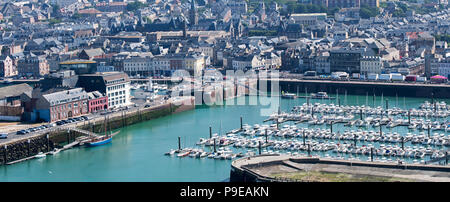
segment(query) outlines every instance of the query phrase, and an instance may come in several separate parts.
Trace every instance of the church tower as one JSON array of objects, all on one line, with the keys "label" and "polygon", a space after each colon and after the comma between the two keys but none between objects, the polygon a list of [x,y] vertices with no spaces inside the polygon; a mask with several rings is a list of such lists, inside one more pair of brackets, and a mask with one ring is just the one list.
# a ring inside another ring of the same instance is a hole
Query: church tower
[{"label": "church tower", "polygon": [[198,25],[198,18],[197,11],[195,7],[195,0],[191,0],[191,8],[189,12],[189,15],[190,25]]}]

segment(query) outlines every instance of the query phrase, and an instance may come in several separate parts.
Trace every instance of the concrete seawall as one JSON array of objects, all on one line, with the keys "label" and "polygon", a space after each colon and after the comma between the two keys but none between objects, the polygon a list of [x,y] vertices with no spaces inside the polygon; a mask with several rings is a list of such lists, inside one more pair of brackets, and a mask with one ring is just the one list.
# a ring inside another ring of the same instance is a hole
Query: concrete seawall
[{"label": "concrete seawall", "polygon": [[450,166],[432,165],[402,164],[371,162],[367,162],[343,160],[324,159],[303,157],[293,157],[286,155],[262,155],[249,158],[244,158],[238,159],[232,162],[230,174],[230,182],[288,182],[293,180],[282,178],[275,178],[270,176],[271,173],[295,172],[307,170],[311,170],[315,167],[326,172],[346,173],[358,175],[389,177],[394,177],[414,180],[415,181],[450,181]]},{"label": "concrete seawall", "polygon": [[[77,137],[83,136],[84,135],[74,131],[60,130],[54,130],[46,133],[41,134],[25,139],[14,140],[14,141],[4,143],[0,145],[0,164],[4,165],[9,162],[15,161],[36,155],[40,152],[47,152],[52,150],[56,147],[60,147],[64,144],[68,144],[76,140]],[[173,102],[169,103],[147,108],[140,109],[132,112],[120,111],[115,113],[109,114],[108,130],[113,130],[125,127],[134,124],[172,114],[194,109],[196,105],[184,104],[175,104]],[[91,120],[77,123],[74,127],[95,132],[96,133],[104,133],[104,120],[102,116],[96,120]],[[191,96],[191,103],[194,103],[194,98]]]},{"label": "concrete seawall", "polygon": [[[375,94],[377,97],[382,95],[387,96],[410,97],[423,97],[432,99],[433,97],[439,99],[450,99],[450,85],[441,84],[397,83],[372,82],[356,81],[342,81],[320,80],[308,80],[286,79],[279,79],[280,90],[296,93],[298,88],[298,93],[304,93],[306,88],[308,93],[313,93],[323,91],[331,94],[335,94],[337,90],[341,96],[347,91],[347,94],[373,96]],[[271,80],[260,80],[263,81],[268,81],[267,87],[270,91]]]}]

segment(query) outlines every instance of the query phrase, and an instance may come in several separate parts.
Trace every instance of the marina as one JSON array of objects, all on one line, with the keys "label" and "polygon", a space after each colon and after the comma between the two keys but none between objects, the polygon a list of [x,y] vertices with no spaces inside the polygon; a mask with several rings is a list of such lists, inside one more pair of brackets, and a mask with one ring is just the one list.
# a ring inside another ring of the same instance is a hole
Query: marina
[{"label": "marina", "polygon": [[[242,124],[242,116],[240,128],[230,130],[226,135],[210,134],[210,138],[200,138],[196,145],[202,148],[188,148],[182,149],[179,145],[179,149],[166,153],[173,157],[172,152],[179,152],[178,157],[210,158],[223,160],[260,155],[286,154],[296,156],[322,157],[336,159],[346,159],[363,161],[392,162],[398,162],[416,164],[438,163],[443,162],[448,163],[448,147],[450,147],[450,123],[447,119],[450,115],[450,106],[443,101],[431,103],[426,100],[416,108],[404,109],[397,107],[389,108],[386,99],[386,107],[379,106],[375,107],[365,106],[336,105],[332,103],[305,103],[297,106],[293,106],[290,112],[283,112],[279,110],[263,122],[272,122],[272,124]],[[333,125],[341,125],[341,131],[333,131]],[[395,127],[403,127],[402,132],[392,131]],[[304,124],[308,127],[297,127],[297,124]],[[283,97],[290,94],[282,93]],[[308,95],[302,97],[309,99]]]},{"label": "marina", "polygon": [[[224,101],[224,106],[196,106],[195,110],[188,111],[143,122],[121,128],[119,133],[112,138],[112,142],[99,147],[76,147],[44,158],[34,159],[0,168],[0,177],[5,181],[155,181],[193,181],[214,182],[227,180],[230,175],[230,163],[242,156],[259,154],[259,142],[261,142],[261,153],[279,153],[303,156],[308,156],[308,143],[311,156],[322,156],[326,158],[358,159],[365,162],[370,160],[370,144],[374,147],[373,156],[374,162],[401,159],[407,164],[424,163],[432,158],[441,156],[446,147],[432,144],[412,143],[414,139],[405,139],[403,156],[401,141],[394,143],[374,140],[378,137],[379,127],[360,128],[356,124],[352,126],[345,126],[346,123],[333,123],[334,139],[325,139],[331,133],[331,124],[309,125],[308,122],[284,121],[279,124],[279,131],[287,131],[284,137],[282,132],[276,132],[276,121],[269,120],[271,115],[261,116],[261,109],[269,109],[267,105],[251,105],[252,102],[258,100],[258,96],[244,96]],[[409,133],[413,136],[428,135],[428,129],[409,130],[407,126],[397,126],[392,128],[382,125],[383,136],[396,140],[398,135],[405,136]],[[280,114],[290,114],[295,107],[301,106],[308,101],[300,93],[298,99],[279,99],[280,106],[273,106],[272,116],[276,115],[279,107]],[[399,98],[398,104],[392,102],[389,109],[396,107],[402,110],[404,105],[419,110],[420,106],[431,99],[413,98],[406,98],[403,106],[403,99]],[[348,95],[346,100],[343,95],[331,95],[342,100],[341,106],[360,106],[367,96]],[[375,98],[375,107],[385,108],[385,99],[396,100],[396,97],[384,96],[383,102],[378,94]],[[314,99],[310,104],[339,105],[336,100]],[[430,129],[431,137],[438,139],[437,133],[448,137],[448,131]],[[444,122],[447,118],[411,116],[412,118]],[[244,135],[245,130],[240,130],[240,117],[242,117],[242,126],[255,131],[255,135]],[[360,120],[359,114],[357,110],[352,114],[345,114],[354,116],[352,120]],[[210,135],[216,139],[216,154],[212,154],[214,150],[214,141],[208,141]],[[358,134],[356,148],[351,147],[354,142],[353,133]],[[264,128],[271,129],[267,138],[269,144],[265,144],[266,138]],[[297,137],[289,137],[289,130],[296,130]],[[303,133],[298,131],[305,131],[305,142],[307,146],[303,146]],[[290,150],[286,145],[292,145],[299,150]],[[313,135],[317,129],[323,137]],[[367,106],[374,108],[371,98]],[[244,105],[229,105],[243,101]],[[314,112],[314,117],[322,116],[321,113]],[[405,157],[409,153],[414,153],[414,157]],[[258,130],[254,129],[255,124],[260,124]],[[395,155],[381,155],[385,153],[396,153]],[[177,152],[179,145],[184,152]],[[450,100],[438,100],[443,101],[448,104]],[[424,150],[426,154],[421,159]],[[235,144],[227,140],[234,140]],[[71,173],[70,178],[66,173]],[[367,119],[365,114],[363,120]]]}]

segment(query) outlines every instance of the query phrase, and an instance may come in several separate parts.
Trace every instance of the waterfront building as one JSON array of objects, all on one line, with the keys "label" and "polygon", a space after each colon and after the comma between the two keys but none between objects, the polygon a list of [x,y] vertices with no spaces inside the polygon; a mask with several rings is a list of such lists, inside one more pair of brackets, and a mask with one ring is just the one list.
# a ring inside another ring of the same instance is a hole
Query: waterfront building
[{"label": "waterfront building", "polygon": [[333,72],[359,73],[361,68],[360,67],[361,63],[360,61],[365,51],[365,48],[356,48],[352,49],[344,48],[339,48],[337,49],[332,49],[330,52],[330,71]]},{"label": "waterfront building", "polygon": [[153,61],[151,57],[133,56],[130,57],[123,60],[123,71],[129,75],[132,76],[138,76],[136,75],[143,76],[148,76],[152,73],[153,69]]},{"label": "waterfront building", "polygon": [[330,73],[330,69],[329,54],[325,55],[321,55],[314,58],[314,63],[315,69],[317,73],[328,74]]},{"label": "waterfront building", "polygon": [[380,74],[382,73],[383,65],[381,58],[378,56],[364,56],[361,58],[360,65],[360,69],[361,67],[360,73],[365,75],[372,74]]},{"label": "waterfront building", "polygon": [[131,104],[130,97],[130,84],[131,82],[127,74],[123,72],[102,72],[104,73],[88,74],[80,75],[78,79],[77,87],[83,87],[88,92],[98,91],[102,94],[106,95],[108,99],[108,108],[115,108],[129,105]]},{"label": "waterfront building", "polygon": [[437,66],[438,70],[438,74],[444,76],[448,78],[450,78],[450,58],[448,57],[444,59],[442,59],[442,60],[438,62]]},{"label": "waterfront building", "polygon": [[89,97],[88,104],[88,108],[90,113],[99,111],[103,110],[108,109],[108,97],[102,94],[98,91],[95,91],[87,93]]},{"label": "waterfront building", "polygon": [[72,117],[80,116],[88,113],[87,102],[88,98],[89,98],[85,90],[81,88],[75,88],[73,89],[65,90],[57,92],[39,95],[36,99],[35,109],[34,111],[36,114],[36,121],[41,121],[52,122],[65,119]]},{"label": "waterfront building", "polygon": [[441,55],[435,54],[427,54],[425,57],[425,74],[427,78],[429,78],[434,75],[437,75],[439,72],[440,60],[441,62],[442,57]]},{"label": "waterfront building", "polygon": [[265,67],[263,59],[256,55],[246,55],[244,56],[240,56],[232,58],[232,68],[235,70],[244,70],[242,71],[248,70],[252,70],[261,69]]},{"label": "waterfront building", "polygon": [[8,56],[0,56],[0,77],[10,77],[14,76],[18,74],[17,70],[13,64],[13,63],[12,59]]},{"label": "waterfront building", "polygon": [[45,57],[46,56],[40,56],[28,55],[18,60],[18,66],[17,64],[18,74],[21,75],[40,77],[49,74],[49,65]]}]

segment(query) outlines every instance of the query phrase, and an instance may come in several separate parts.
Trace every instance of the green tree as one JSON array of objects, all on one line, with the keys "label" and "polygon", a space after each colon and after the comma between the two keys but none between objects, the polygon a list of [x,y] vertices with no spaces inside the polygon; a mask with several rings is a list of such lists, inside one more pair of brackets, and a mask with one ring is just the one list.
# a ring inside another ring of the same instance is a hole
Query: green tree
[{"label": "green tree", "polygon": [[141,8],[143,8],[147,6],[148,5],[141,2],[137,1],[130,3],[127,4],[127,11],[135,11]]},{"label": "green tree", "polygon": [[379,8],[374,8],[366,6],[362,6],[360,10],[360,14],[361,18],[368,19],[368,18],[377,16],[379,13]]}]

